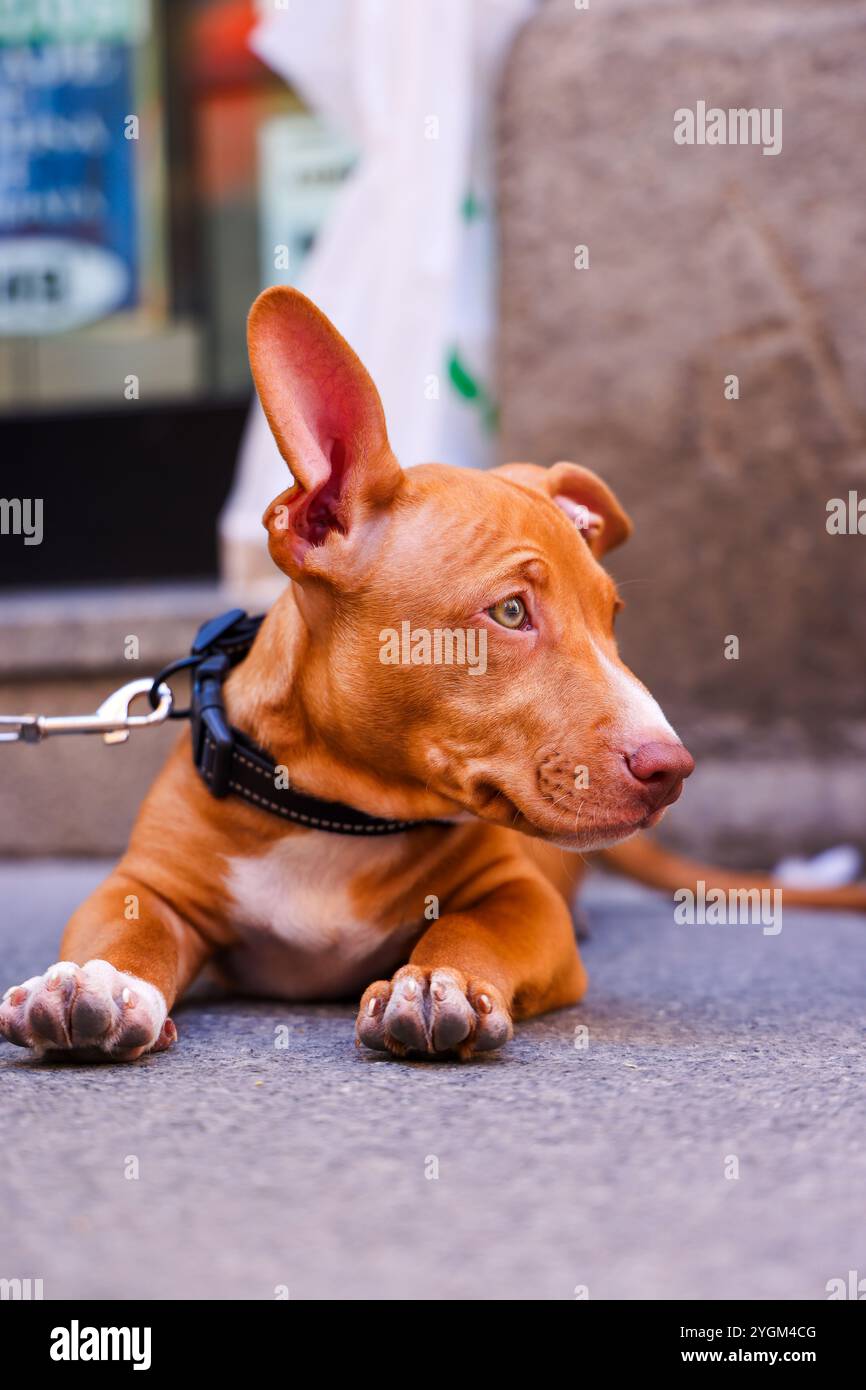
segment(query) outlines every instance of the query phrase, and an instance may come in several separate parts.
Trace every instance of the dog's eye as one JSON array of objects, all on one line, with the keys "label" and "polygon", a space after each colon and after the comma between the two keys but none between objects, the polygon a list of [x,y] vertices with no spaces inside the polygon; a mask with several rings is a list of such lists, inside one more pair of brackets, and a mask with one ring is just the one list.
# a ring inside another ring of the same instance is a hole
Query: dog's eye
[{"label": "dog's eye", "polygon": [[488,608],[487,613],[498,623],[507,629],[519,629],[527,619],[527,612],[526,605],[520,597],[512,596]]}]

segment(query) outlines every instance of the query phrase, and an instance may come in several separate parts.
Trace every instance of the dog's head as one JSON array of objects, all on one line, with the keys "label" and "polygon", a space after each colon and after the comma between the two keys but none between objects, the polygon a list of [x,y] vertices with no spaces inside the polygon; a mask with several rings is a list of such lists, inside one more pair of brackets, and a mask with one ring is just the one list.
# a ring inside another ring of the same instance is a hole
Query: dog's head
[{"label": "dog's head", "polygon": [[254,378],[270,427],[295,481],[264,513],[272,558],[297,586],[297,604],[310,631],[307,665],[320,709],[308,709],[343,758],[417,790],[416,814],[444,815],[459,809],[575,849],[600,848],[654,823],[676,797],[694,764],[653,699],[619,658],[613,628],[620,600],[600,558],[627,538],[632,526],[615,497],[598,476],[572,463],[510,465],[486,473],[433,463],[402,470],[390,449],[380,397],[361,362],[324,316],[300,293],[280,286],[262,293],[249,315],[249,345]]}]

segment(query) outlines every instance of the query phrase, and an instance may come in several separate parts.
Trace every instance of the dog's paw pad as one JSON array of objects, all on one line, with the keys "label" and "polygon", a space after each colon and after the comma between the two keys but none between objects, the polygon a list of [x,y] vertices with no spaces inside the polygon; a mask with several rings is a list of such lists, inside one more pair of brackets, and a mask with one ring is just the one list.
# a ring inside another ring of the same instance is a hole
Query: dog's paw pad
[{"label": "dog's paw pad", "polygon": [[70,962],[58,962],[41,976],[37,976],[7,990],[0,1004],[0,1034],[13,1044],[31,1048],[39,1055],[55,1055],[84,1060],[114,1059],[131,1061],[149,1050],[164,1050],[177,1038],[173,1023],[167,1019],[164,997],[154,985],[117,970],[106,961],[95,959],[80,967]]},{"label": "dog's paw pad", "polygon": [[406,965],[390,982],[380,980],[369,987],[362,998],[356,1026],[357,1044],[398,1055],[439,1056],[455,1054],[463,1058],[502,1046],[512,1035],[511,1018],[498,990],[482,981],[470,981],[459,971],[446,967],[429,969]]}]

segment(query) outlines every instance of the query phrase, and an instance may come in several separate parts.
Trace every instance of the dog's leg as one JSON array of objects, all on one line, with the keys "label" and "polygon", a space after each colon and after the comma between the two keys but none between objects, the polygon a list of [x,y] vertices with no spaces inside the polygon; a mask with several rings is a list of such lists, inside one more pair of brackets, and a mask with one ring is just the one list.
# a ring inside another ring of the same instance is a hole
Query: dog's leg
[{"label": "dog's leg", "polygon": [[378,1050],[425,1055],[456,1053],[463,1058],[499,1047],[512,1036],[512,1021],[577,1002],[585,993],[587,978],[575,944],[572,920],[563,899],[550,884],[529,876],[506,882],[464,910],[447,912],[421,937],[407,964],[389,981],[376,981],[364,992],[357,1022],[357,1042]]},{"label": "dog's leg", "polygon": [[167,1049],[178,1035],[167,1013],[179,994],[190,983],[213,948],[160,897],[135,880],[117,871],[75,912],[66,929],[61,946],[61,959],[45,972],[7,990],[0,1005],[0,1034],[16,1045],[33,1048],[38,1054],[62,1055],[78,1060],[133,1060],[147,1052]]}]

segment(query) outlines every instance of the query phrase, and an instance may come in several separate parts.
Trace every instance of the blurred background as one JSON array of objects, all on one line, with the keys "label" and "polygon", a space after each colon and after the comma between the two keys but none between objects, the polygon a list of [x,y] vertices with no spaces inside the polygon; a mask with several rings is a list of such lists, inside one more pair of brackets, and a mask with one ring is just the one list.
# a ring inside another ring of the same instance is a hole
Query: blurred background
[{"label": "blurred background", "polygon": [[[866,840],[866,536],[827,533],[827,502],[866,492],[866,333],[866,163],[852,152],[863,123],[866,5],[762,0],[741,9],[708,0],[670,11],[643,0],[586,8],[567,0],[19,0],[0,4],[0,451],[3,499],[42,504],[42,539],[28,544],[7,505],[0,542],[0,712],[88,712],[114,687],[185,653],[197,624],[233,602],[262,607],[278,589],[258,519],[287,478],[252,400],[245,345],[245,313],[265,284],[297,283],[321,305],[364,359],[382,393],[393,444],[404,466],[432,458],[479,468],[510,459],[581,461],[610,481],[636,522],[635,539],[610,563],[628,603],[621,626],[623,656],[655,693],[700,764],[664,833],[676,846],[744,865]],[[111,854],[122,849],[134,812],[173,735],[165,729],[108,749],[97,740],[71,739],[0,751],[0,855]],[[673,143],[673,111],[701,100],[723,107],[783,108],[783,150],[768,159],[757,146],[685,147]]]}]

